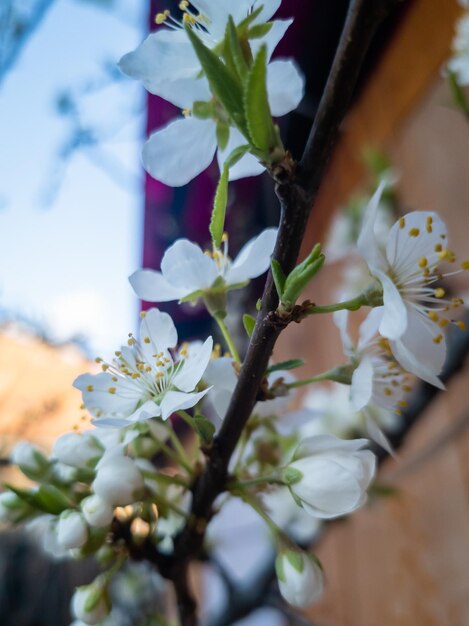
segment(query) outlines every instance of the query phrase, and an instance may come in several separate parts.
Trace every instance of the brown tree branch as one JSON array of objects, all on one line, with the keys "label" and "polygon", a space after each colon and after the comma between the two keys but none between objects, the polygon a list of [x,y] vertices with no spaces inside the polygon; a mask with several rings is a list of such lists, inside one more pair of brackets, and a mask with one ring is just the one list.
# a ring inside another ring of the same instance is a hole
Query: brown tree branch
[{"label": "brown tree branch", "polygon": [[[399,0],[352,0],[331,72],[302,158],[298,166],[287,167],[282,171],[275,171],[277,183],[276,191],[281,205],[281,219],[274,255],[287,275],[296,264],[310,212],[334,145],[340,125],[349,106],[366,53],[377,28]],[[288,323],[276,315],[278,300],[272,278],[269,272],[257,321],[230,405],[220,431],[214,441],[206,467],[193,486],[192,519],[176,539],[172,565],[168,576],[174,583],[180,609],[181,626],[193,626],[197,623],[194,615],[195,607],[188,592],[187,579],[187,565],[190,560],[201,557],[206,526],[213,513],[213,504],[218,495],[224,491],[229,461],[257,400],[259,389],[277,338]]]}]

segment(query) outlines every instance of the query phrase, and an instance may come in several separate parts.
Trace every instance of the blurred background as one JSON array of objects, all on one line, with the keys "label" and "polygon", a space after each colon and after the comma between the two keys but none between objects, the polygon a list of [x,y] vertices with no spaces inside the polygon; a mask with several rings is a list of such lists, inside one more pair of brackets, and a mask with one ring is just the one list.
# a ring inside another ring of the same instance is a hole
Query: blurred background
[{"label": "blurred background", "polygon": [[[207,226],[217,173],[214,166],[185,188],[171,189],[144,175],[140,165],[140,147],[145,136],[174,116],[176,110],[119,73],[115,63],[154,27],[154,14],[178,3],[165,0],[5,0],[0,4],[0,322],[0,456],[2,480],[16,480],[7,462],[14,442],[26,438],[48,450],[59,433],[88,426],[79,409],[80,396],[70,385],[77,374],[92,369],[95,355],[109,357],[137,325],[139,304],[126,279],[138,267],[158,267],[165,247],[182,235],[203,245],[209,241]],[[328,589],[324,599],[308,616],[316,626],[467,626],[469,622],[469,454],[466,352],[467,333],[453,334],[446,392],[435,397],[426,386],[415,390],[421,402],[396,435],[400,460],[383,463],[383,477],[398,490],[394,497],[380,500],[347,521],[331,525],[316,548],[326,566]],[[365,202],[378,175],[393,175],[393,211],[435,210],[447,221],[452,249],[467,258],[469,235],[469,122],[454,105],[441,69],[450,55],[455,24],[462,11],[456,0],[410,0],[386,22],[377,36],[310,221],[304,252],[327,238],[338,211]],[[0,624],[7,626],[66,626],[70,621],[68,606],[72,588],[91,579],[92,564],[47,561],[23,534],[0,534]],[[284,0],[279,14],[298,18],[277,50],[277,56],[295,56],[307,77],[307,94],[298,111],[281,122],[286,145],[299,157],[322,92],[348,6],[347,0]],[[260,229],[278,222],[278,208],[269,178],[264,176],[234,184],[228,217],[231,254]],[[276,351],[276,360],[298,356],[307,362],[301,374],[312,375],[342,360],[338,336],[329,319],[313,319],[287,330]],[[305,623],[300,615],[284,615],[272,601],[268,586],[258,598],[262,608],[253,615],[234,614],[223,622],[222,590],[215,574],[200,585],[210,623],[276,626]],[[224,564],[232,562],[230,574],[239,584],[271,555],[268,540],[248,516],[233,550],[219,553]],[[152,604],[160,599],[157,580],[149,592],[144,583],[149,573],[136,571],[123,584],[130,598],[117,625],[152,626]],[[164,306],[174,316],[181,337],[188,338],[214,332],[203,308]],[[325,268],[308,297],[317,302],[330,302],[348,264],[338,256]],[[236,295],[232,305],[234,312],[254,303],[262,281]],[[467,280],[460,274],[447,287],[455,293],[469,292]],[[221,537],[234,536],[228,518],[221,521]],[[131,599],[140,598],[142,610],[136,614]]]}]

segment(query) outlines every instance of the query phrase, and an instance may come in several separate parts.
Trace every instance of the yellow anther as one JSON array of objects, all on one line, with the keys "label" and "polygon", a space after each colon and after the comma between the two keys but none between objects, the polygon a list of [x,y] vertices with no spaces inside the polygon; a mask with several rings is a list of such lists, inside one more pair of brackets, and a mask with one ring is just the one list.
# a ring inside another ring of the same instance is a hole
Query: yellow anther
[{"label": "yellow anther", "polygon": [[166,20],[168,16],[166,10],[165,12],[159,13],[155,16],[155,22],[158,26],[159,25],[163,24]]},{"label": "yellow anther", "polygon": [[119,351],[115,351],[115,356],[119,358],[121,357],[122,353]]},{"label": "yellow anther", "polygon": [[438,257],[442,260],[447,259],[450,255],[450,253],[448,249],[443,249],[442,251],[438,253]]},{"label": "yellow anther", "polygon": [[461,264],[461,269],[465,270],[469,270],[469,261],[463,261]]},{"label": "yellow anther", "polygon": [[402,416],[402,411],[399,409],[397,409],[393,412],[398,416]]},{"label": "yellow anther", "polygon": [[460,320],[458,321],[456,321],[455,324],[460,330],[465,331],[466,329],[466,325],[464,321]]},{"label": "yellow anther", "polygon": [[440,334],[433,338],[433,342],[436,344],[440,344],[443,339],[443,336],[444,335]]},{"label": "yellow anther", "polygon": [[399,225],[401,229],[404,229],[406,224],[406,221],[404,217],[401,217],[399,220]]},{"label": "yellow anther", "polygon": [[141,311],[139,315],[140,315],[140,318],[144,319],[146,316],[146,311]]},{"label": "yellow anther", "polygon": [[452,305],[454,308],[458,308],[460,306],[464,305],[464,301],[463,299],[458,297],[454,297],[451,301]]},{"label": "yellow anther", "polygon": [[398,404],[399,406],[404,408],[408,406],[408,402],[404,400],[400,400]]},{"label": "yellow anther", "polygon": [[152,371],[152,367],[149,365],[148,364],[145,368],[145,372],[150,372]]},{"label": "yellow anther", "polygon": [[116,387],[109,387],[108,389],[108,393],[112,395],[114,395],[116,392]]},{"label": "yellow anther", "polygon": [[112,376],[111,379],[112,380],[115,382],[119,381],[118,380],[118,377],[114,376]]},{"label": "yellow anther", "polygon": [[150,337],[146,336],[144,338],[144,343],[148,344],[152,342],[151,341]]},{"label": "yellow anther", "polygon": [[445,290],[443,288],[439,287],[434,290],[434,296],[439,299],[444,298],[445,294]]},{"label": "yellow anther", "polygon": [[132,337],[128,339],[127,343],[129,346],[133,346],[136,342],[136,340]]},{"label": "yellow anther", "polygon": [[384,394],[387,396],[391,396],[393,394],[393,390],[388,387],[384,388]]},{"label": "yellow anther", "polygon": [[164,365],[163,361],[159,360],[157,360],[156,363],[157,366],[160,367]]},{"label": "yellow anther", "polygon": [[428,263],[428,261],[426,257],[422,257],[419,261],[419,267],[423,268],[422,269],[426,267]]},{"label": "yellow anther", "polygon": [[439,325],[441,328],[445,328],[449,324],[449,320],[445,318],[443,318],[439,321]]},{"label": "yellow anther", "polygon": [[426,222],[426,229],[428,233],[432,233],[432,228],[433,218],[430,216],[428,216]]},{"label": "yellow anther", "polygon": [[85,405],[86,404],[82,403],[79,408],[81,409],[79,410],[83,410],[85,409]]},{"label": "yellow anther", "polygon": [[102,371],[105,372],[109,369],[109,364],[104,363],[101,368],[102,368]]},{"label": "yellow anther", "polygon": [[422,275],[424,278],[428,278],[430,275],[430,271],[428,267],[427,267],[423,269]]},{"label": "yellow anther", "polygon": [[407,385],[403,385],[402,388],[403,391],[406,392],[410,392],[412,388],[410,387],[412,386]]},{"label": "yellow anther", "polygon": [[96,357],[95,360],[95,362],[99,364],[102,363],[103,359],[100,357]]},{"label": "yellow anther", "polygon": [[158,371],[157,373],[156,371],[155,377],[156,379],[160,379],[164,377],[164,373],[160,371]]},{"label": "yellow anther", "polygon": [[436,244],[434,250],[438,253],[442,251],[443,249],[443,248],[442,244]]},{"label": "yellow anther", "polygon": [[93,385],[90,384],[86,386],[86,391],[89,392],[93,392],[94,390],[94,389]]},{"label": "yellow anther", "polygon": [[415,228],[411,228],[408,233],[410,237],[418,237],[420,233],[420,231],[419,229],[414,227]]},{"label": "yellow anther", "polygon": [[141,377],[139,372],[133,372],[131,376],[134,380],[139,378]]},{"label": "yellow anther", "polygon": [[188,0],[181,0],[181,2],[179,4],[179,8],[181,11],[185,11],[188,7],[189,3]]},{"label": "yellow anther", "polygon": [[181,111],[183,116],[186,118],[190,117],[192,113],[192,110],[189,108],[183,108]]},{"label": "yellow anther", "polygon": [[188,352],[187,349],[184,348],[180,350],[180,355],[185,358],[188,356]]},{"label": "yellow anther", "polygon": [[226,232],[224,232],[222,236],[221,241],[224,243],[228,241],[228,233]]},{"label": "yellow anther", "polygon": [[195,24],[196,22],[196,18],[191,15],[187,13],[184,13],[183,18],[184,23],[191,25]]}]

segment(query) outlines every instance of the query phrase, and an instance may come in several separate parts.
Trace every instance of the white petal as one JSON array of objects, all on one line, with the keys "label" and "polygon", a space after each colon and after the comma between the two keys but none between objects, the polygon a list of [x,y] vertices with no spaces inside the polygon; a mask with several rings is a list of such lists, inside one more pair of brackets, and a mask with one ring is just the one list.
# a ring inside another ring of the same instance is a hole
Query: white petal
[{"label": "white petal", "polygon": [[185,290],[186,294],[199,290],[208,289],[217,278],[219,274],[215,262],[209,257],[203,253],[200,247],[186,239],[179,239],[173,245],[168,248],[163,257],[161,264],[162,273],[166,281],[170,284],[178,288]]},{"label": "white petal", "polygon": [[162,419],[165,420],[169,418],[171,414],[179,410],[183,410],[195,406],[206,394],[210,388],[209,388],[201,392],[195,393],[186,393],[175,391],[168,391],[165,395],[161,403]]},{"label": "white petal", "polygon": [[[248,153],[237,162],[234,166],[230,168],[229,180],[231,181],[247,177],[259,175],[265,171],[264,166],[253,155]],[[240,131],[234,128],[231,128],[228,143],[224,150],[218,150],[217,156],[220,172],[223,168],[224,163],[233,150],[247,143]]]},{"label": "white petal", "polygon": [[[105,372],[94,375],[86,374],[80,376],[74,381],[73,386],[81,391],[83,396],[83,400],[88,410],[94,415],[101,412],[107,415],[115,415],[124,416],[133,411],[140,397],[140,392],[138,387],[125,379],[121,378],[117,381],[112,380],[112,376]],[[116,393],[110,393],[109,388],[114,388]]]},{"label": "white petal", "polygon": [[225,277],[227,284],[233,284],[257,277],[264,273],[270,266],[271,257],[274,249],[277,235],[277,228],[268,228],[247,243],[241,250],[229,269]]},{"label": "white petal", "polygon": [[176,80],[155,83],[151,81],[144,83],[148,91],[164,99],[182,109],[187,108],[192,108],[193,103],[197,101],[209,101],[212,97],[207,78],[203,77],[183,78]]},{"label": "white petal", "polygon": [[365,421],[366,431],[369,437],[376,443],[392,456],[394,456],[394,451],[388,439],[384,433],[371,416],[365,411]]},{"label": "white petal", "polygon": [[357,439],[349,440],[341,439],[329,434],[307,437],[302,440],[295,451],[294,457],[297,458],[305,456],[309,456],[314,454],[332,450],[337,450],[351,452],[360,450],[369,443],[367,439]]},{"label": "white petal", "polygon": [[260,6],[262,6],[262,9],[259,14],[254,23],[263,23],[269,21],[279,8],[281,4],[281,0],[255,0],[253,7],[253,12]]},{"label": "white petal", "polygon": [[135,271],[129,278],[129,281],[136,294],[140,299],[151,302],[164,302],[179,299],[188,293],[185,289],[173,285],[167,282],[160,272],[148,269]]},{"label": "white petal", "polygon": [[147,420],[152,418],[161,416],[161,407],[151,400],[147,401],[130,415],[129,414],[128,420],[133,423]]},{"label": "white petal", "polygon": [[347,356],[353,355],[355,351],[353,342],[348,332],[348,325],[349,311],[345,310],[341,310],[333,313],[333,320],[335,324],[339,331],[343,347],[344,354]]},{"label": "white petal", "polygon": [[133,78],[142,80],[146,88],[153,93],[160,95],[157,91],[152,91],[149,87],[157,88],[157,84],[162,84],[183,78],[196,77],[200,69],[200,64],[193,48],[183,30],[173,30],[161,28],[147,37],[135,50],[123,56],[119,62],[119,66],[122,72]]},{"label": "white petal", "polygon": [[189,352],[189,356],[186,358],[182,367],[173,379],[173,384],[182,391],[187,392],[193,391],[195,387],[202,377],[209,362],[211,357],[213,346],[213,340],[210,336],[204,343],[202,347],[192,356]]},{"label": "white petal", "polygon": [[388,266],[384,253],[375,234],[375,225],[377,218],[378,209],[381,199],[382,193],[385,187],[384,180],[379,186],[370,201],[366,209],[360,234],[357,242],[357,246],[361,254],[368,264],[373,274],[376,269],[386,271]]},{"label": "white petal", "polygon": [[[152,355],[161,351],[166,352],[168,348],[174,348],[177,342],[177,332],[173,321],[169,314],[162,312],[157,308],[153,308],[147,311],[141,322],[140,329],[141,346],[143,351],[148,344],[150,353],[149,355],[149,362],[152,358]],[[149,337],[151,344],[144,339]]]},{"label": "white petal", "polygon": [[438,376],[444,364],[446,357],[446,344],[444,336],[438,344],[432,340],[441,333],[441,329],[433,322],[427,318],[421,313],[409,307],[408,312],[408,326],[406,332],[399,340],[390,342],[390,346],[394,356],[403,368],[429,383],[441,389],[445,388]]},{"label": "white petal", "polygon": [[276,60],[268,64],[267,71],[267,83],[268,97],[272,115],[277,117],[285,115],[296,108],[302,100],[304,93],[305,79],[295,62],[288,60]]},{"label": "white petal", "polygon": [[269,60],[278,44],[281,40],[290,26],[293,22],[293,19],[288,19],[286,20],[278,20],[274,21],[270,30],[265,36],[259,39],[255,39],[251,41],[251,47],[253,56],[256,56],[261,46],[266,44],[267,48],[267,60]]},{"label": "white petal", "polygon": [[383,288],[383,316],[379,327],[379,331],[382,336],[393,340],[397,339],[403,335],[407,327],[407,310],[404,302],[397,288],[392,280],[383,272],[375,270],[375,275],[379,280]]},{"label": "white petal", "polygon": [[190,117],[174,120],[165,127],[153,133],[143,147],[142,156],[144,168],[153,178],[173,187],[185,185],[210,165],[216,149],[216,140],[215,125],[212,120],[201,120]]},{"label": "white petal", "polygon": [[251,0],[236,0],[236,3],[231,0],[199,0],[194,0],[191,4],[202,14],[209,19],[208,29],[212,38],[216,39],[224,36],[225,31],[229,15],[233,17],[235,24],[237,24],[248,15],[248,12],[252,2]]},{"label": "white petal", "polygon": [[359,333],[359,340],[357,348],[359,352],[365,349],[376,335],[381,324],[384,312],[384,307],[374,307],[360,326]]},{"label": "white petal", "polygon": [[206,383],[213,386],[218,389],[221,388],[233,392],[238,380],[234,367],[234,361],[228,357],[221,357],[211,360],[209,363],[203,377]]},{"label": "white petal", "polygon": [[373,374],[374,374],[372,362],[370,358],[364,358],[354,372],[352,376],[352,380],[350,394],[350,398],[352,406],[355,411],[359,411],[369,403],[372,397],[373,389]]}]

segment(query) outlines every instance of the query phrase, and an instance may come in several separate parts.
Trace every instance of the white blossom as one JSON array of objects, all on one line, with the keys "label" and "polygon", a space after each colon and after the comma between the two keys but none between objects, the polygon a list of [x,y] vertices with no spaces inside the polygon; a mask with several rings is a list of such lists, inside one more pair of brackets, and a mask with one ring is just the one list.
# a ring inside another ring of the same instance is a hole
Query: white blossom
[{"label": "white blossom", "polygon": [[270,227],[248,242],[241,250],[233,262],[228,255],[228,238],[224,237],[223,248],[209,253],[204,253],[199,246],[186,239],[179,239],[167,249],[162,259],[160,272],[146,269],[137,271],[128,278],[139,299],[154,302],[161,302],[185,298],[193,294],[208,291],[213,288],[228,289],[241,286],[264,273],[269,268],[278,230]]},{"label": "white blossom", "polygon": [[53,448],[53,457],[65,465],[80,469],[92,468],[103,454],[104,448],[100,443],[97,438],[88,433],[66,433],[58,438],[55,442]]},{"label": "white blossom", "polygon": [[40,478],[49,469],[49,464],[46,458],[37,447],[26,441],[20,441],[14,447],[11,454],[11,460],[14,464],[18,465],[23,472],[24,473],[31,478],[36,479]]},{"label": "white blossom", "polygon": [[285,478],[294,497],[310,515],[320,518],[333,518],[350,513],[363,505],[366,500],[366,490],[374,476],[376,459],[372,452],[361,449],[368,443],[366,439],[342,440],[329,435],[306,438],[301,442],[296,450],[293,461],[289,463],[284,473]]},{"label": "white blossom", "polygon": [[278,487],[261,494],[262,500],[271,519],[296,542],[303,545],[309,544],[320,530],[321,524],[320,520],[312,517],[302,508],[295,503],[287,487]]},{"label": "white blossom", "polygon": [[[208,81],[201,71],[200,63],[180,22],[165,12],[156,20],[165,25],[150,35],[136,50],[125,55],[120,62],[120,68],[126,74],[142,81],[147,90],[188,111],[196,101],[206,102],[212,99]],[[143,166],[154,178],[172,186],[184,185],[206,168],[212,160],[217,148],[217,119],[204,119],[188,116],[171,122],[151,135],[143,150]],[[216,48],[224,36],[229,15],[237,25],[253,10],[261,6],[259,2],[240,0],[235,3],[222,0],[215,3],[202,0],[192,2],[198,13],[193,12],[188,5],[184,6],[185,23],[189,24],[206,46]],[[276,60],[268,64],[267,83],[270,107],[274,116],[284,115],[297,107],[304,94],[304,78],[292,61]],[[266,44],[269,58],[293,20],[277,20],[272,23],[269,32],[261,39],[253,39],[250,44],[254,56],[262,44]],[[247,153],[230,171],[230,180],[260,174],[265,168],[251,155]],[[221,165],[232,150],[247,142],[236,128],[231,128],[228,146],[217,154]],[[270,20],[280,4],[280,0],[269,0],[262,3],[263,9],[252,24],[260,24]]]},{"label": "white blossom", "polygon": [[[73,595],[71,604],[74,617],[88,625],[93,626],[102,621],[109,614],[109,606],[103,589],[97,584],[89,585],[78,587]],[[90,603],[93,607],[88,609]]]},{"label": "white blossom", "polygon": [[80,375],[73,384],[82,392],[84,404],[96,418],[95,426],[123,426],[154,417],[159,417],[165,420],[175,411],[193,407],[209,390],[196,391],[196,387],[202,377],[211,355],[213,342],[210,336],[201,346],[190,350],[187,344],[182,346],[178,352],[174,351],[177,341],[177,331],[170,316],[155,309],[150,309],[142,320],[140,328],[140,344],[131,336],[127,345],[117,352],[112,364],[102,363],[103,372],[95,375],[88,374]]},{"label": "white blossom", "polygon": [[48,514],[44,514],[30,521],[26,526],[28,531],[38,542],[46,554],[55,559],[62,559],[69,555],[68,550],[61,545],[58,540],[57,525],[57,519],[55,516]]},{"label": "white blossom", "polygon": [[[390,340],[390,348],[395,358],[403,368],[439,388],[444,388],[438,377],[445,360],[446,344],[442,329],[449,323],[446,314],[462,304],[461,298],[445,299],[445,290],[440,287],[434,287],[434,283],[455,272],[441,273],[440,264],[445,260],[455,262],[455,254],[448,249],[448,239],[445,225],[435,212],[412,212],[401,218],[390,229],[385,246],[379,243],[374,232],[377,208],[383,188],[381,184],[370,202],[358,243],[359,250],[367,262],[371,273],[381,284],[383,291],[383,308],[379,331],[382,336]],[[465,261],[461,267],[465,269],[469,266]]]},{"label": "white blossom", "polygon": [[86,523],[82,514],[76,511],[67,510],[63,512],[58,520],[57,529],[57,536],[59,544],[66,549],[73,549],[82,547],[86,542],[88,538],[88,529]]},{"label": "white blossom", "polygon": [[278,554],[275,564],[280,593],[288,603],[294,606],[301,607],[305,607],[309,606],[315,602],[322,596],[324,589],[324,578],[322,570],[315,558],[313,556],[303,552],[290,550],[284,550]]},{"label": "white blossom", "polygon": [[92,484],[92,487],[95,493],[110,506],[127,505],[135,502],[144,486],[144,481],[142,475],[134,461],[130,458],[125,456],[116,455],[105,459],[98,464],[96,476]]},{"label": "white blossom", "polygon": [[98,495],[94,494],[84,499],[80,505],[82,510],[83,516],[88,524],[93,527],[102,528],[108,526],[112,521],[114,514],[114,507]]}]

